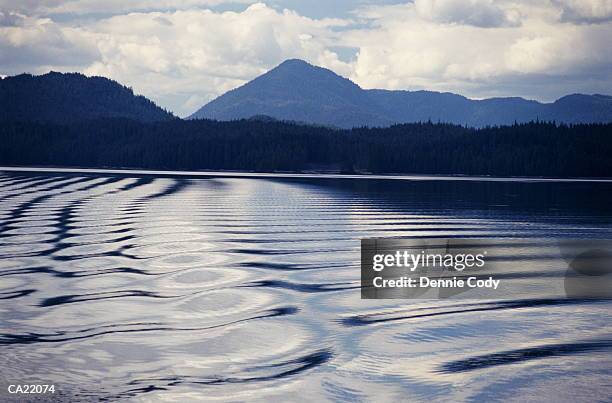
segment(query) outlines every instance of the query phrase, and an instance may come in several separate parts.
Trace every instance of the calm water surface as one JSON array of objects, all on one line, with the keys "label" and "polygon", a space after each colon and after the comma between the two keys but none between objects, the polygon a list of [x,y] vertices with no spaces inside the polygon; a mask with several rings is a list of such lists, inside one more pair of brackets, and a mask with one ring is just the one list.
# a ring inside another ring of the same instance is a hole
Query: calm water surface
[{"label": "calm water surface", "polygon": [[[67,401],[126,400],[144,401],[245,400],[272,401],[320,400],[351,401],[492,401],[609,401],[612,394],[612,303],[603,301],[542,299],[490,301],[361,301],[359,287],[360,238],[368,237],[434,237],[443,236],[612,238],[612,183],[553,183],[458,181],[271,178],[181,178],[103,174],[0,172],[0,399],[7,400],[6,385],[13,383],[55,383],[54,399]],[[527,271],[550,263],[544,258],[520,262]]]}]

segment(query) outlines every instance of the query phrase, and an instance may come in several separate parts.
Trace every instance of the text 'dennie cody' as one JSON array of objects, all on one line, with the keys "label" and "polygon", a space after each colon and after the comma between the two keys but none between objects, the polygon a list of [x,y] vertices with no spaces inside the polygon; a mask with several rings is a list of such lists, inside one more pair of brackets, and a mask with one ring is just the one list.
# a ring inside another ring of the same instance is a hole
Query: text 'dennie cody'
[{"label": "text 'dennie cody'", "polygon": [[[605,240],[573,240],[494,238],[479,239],[469,238],[414,238],[410,239],[362,239],[361,244],[361,298],[366,299],[383,299],[396,298],[419,299],[443,298],[500,299],[559,297],[577,297],[608,298],[611,291],[612,242]],[[546,255],[547,264],[532,264]]]}]

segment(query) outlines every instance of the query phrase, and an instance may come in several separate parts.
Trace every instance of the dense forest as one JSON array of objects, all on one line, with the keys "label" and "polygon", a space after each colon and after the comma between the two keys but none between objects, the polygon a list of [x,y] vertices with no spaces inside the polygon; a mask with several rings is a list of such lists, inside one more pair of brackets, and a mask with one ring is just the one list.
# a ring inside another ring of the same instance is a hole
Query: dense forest
[{"label": "dense forest", "polygon": [[0,165],[15,165],[147,168],[151,169],[196,170],[298,171],[311,170],[334,170],[342,172],[464,174],[515,176],[612,177],[612,124],[559,125],[540,122],[476,129],[447,124],[423,123],[405,124],[384,128],[360,128],[342,130],[269,120],[243,120],[228,122],[204,120],[175,120],[145,123],[121,118],[76,122],[64,125],[60,124],[12,121],[0,124]]},{"label": "dense forest", "polygon": [[51,72],[40,76],[25,74],[0,79],[0,121],[13,120],[63,123],[71,123],[76,121],[105,118],[128,118],[145,122],[177,119],[170,113],[143,96],[135,95],[132,89],[104,77],[90,77],[77,73],[63,73]]}]

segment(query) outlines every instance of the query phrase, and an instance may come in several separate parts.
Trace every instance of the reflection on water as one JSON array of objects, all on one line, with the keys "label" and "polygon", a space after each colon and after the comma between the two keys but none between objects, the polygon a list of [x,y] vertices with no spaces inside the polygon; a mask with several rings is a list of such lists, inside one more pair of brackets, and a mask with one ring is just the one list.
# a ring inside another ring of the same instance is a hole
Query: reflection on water
[{"label": "reflection on water", "polygon": [[[610,301],[539,298],[495,301],[441,301],[361,300],[359,289],[359,239],[366,237],[427,237],[448,236],[556,238],[612,238],[612,183],[554,183],[244,178],[186,178],[5,172],[0,175],[0,380],[0,397],[6,398],[6,386],[11,383],[56,383],[56,399],[68,401],[129,398],[136,400],[339,400],[374,401],[420,400],[606,400],[612,395],[610,354],[612,350]],[[543,255],[521,260],[520,255],[533,246],[520,244],[513,255],[524,268],[516,281],[531,281],[528,274],[559,260]],[[547,268],[563,274],[563,267]]]}]

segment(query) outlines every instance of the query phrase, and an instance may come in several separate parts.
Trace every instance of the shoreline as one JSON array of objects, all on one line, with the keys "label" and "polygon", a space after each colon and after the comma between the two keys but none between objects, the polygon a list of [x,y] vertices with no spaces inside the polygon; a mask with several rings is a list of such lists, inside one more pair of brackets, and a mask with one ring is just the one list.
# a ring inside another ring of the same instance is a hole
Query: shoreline
[{"label": "shoreline", "polygon": [[411,174],[351,174],[316,172],[260,172],[238,171],[183,171],[119,168],[90,168],[68,167],[40,167],[36,166],[10,167],[0,166],[0,172],[58,173],[73,174],[106,174],[124,176],[146,176],[191,178],[195,179],[211,177],[264,179],[268,178],[307,179],[359,179],[382,180],[427,181],[461,181],[484,182],[574,182],[597,183],[612,183],[612,178],[566,178],[544,177],[511,177],[478,175],[472,176],[459,174],[455,175]]}]

